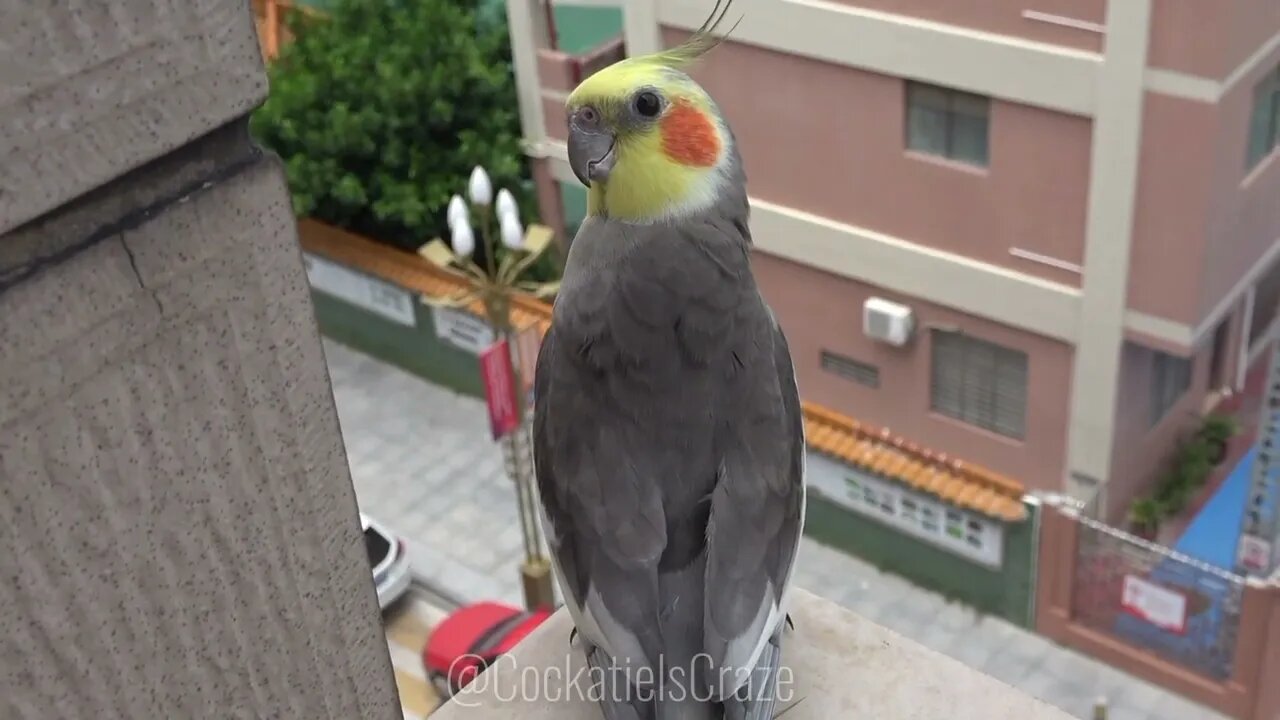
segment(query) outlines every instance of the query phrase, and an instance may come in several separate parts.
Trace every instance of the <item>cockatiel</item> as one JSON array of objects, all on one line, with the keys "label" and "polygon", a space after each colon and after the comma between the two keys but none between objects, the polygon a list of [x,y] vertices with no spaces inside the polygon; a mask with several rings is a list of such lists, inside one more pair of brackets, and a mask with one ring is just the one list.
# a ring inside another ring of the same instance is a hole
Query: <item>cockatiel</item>
[{"label": "cockatiel", "polygon": [[805,499],[803,422],[787,341],[751,275],[746,179],[730,128],[710,96],[682,70],[716,44],[719,3],[704,26],[679,48],[619,62],[584,80],[567,99],[569,165],[589,190],[588,215],[571,246],[551,324],[539,354],[535,377],[534,445],[536,473],[557,580],[598,687],[605,720],[767,719],[773,716],[789,585],[802,531]]}]

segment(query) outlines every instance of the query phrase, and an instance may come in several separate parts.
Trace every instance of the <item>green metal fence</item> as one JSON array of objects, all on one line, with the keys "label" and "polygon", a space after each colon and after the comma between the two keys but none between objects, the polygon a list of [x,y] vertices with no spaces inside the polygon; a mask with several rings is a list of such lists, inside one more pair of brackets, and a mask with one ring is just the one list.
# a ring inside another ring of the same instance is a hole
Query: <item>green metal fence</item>
[{"label": "green metal fence", "polygon": [[810,498],[807,504],[806,533],[815,539],[866,561],[871,564],[988,614],[1001,617],[1029,629],[1033,624],[1035,582],[1037,506],[1027,503],[1027,519],[1011,523],[989,520],[1003,536],[1002,558],[997,566],[968,560],[934,542],[922,539],[866,514],[853,511],[820,492],[811,491],[814,484],[812,477]]},{"label": "green metal fence", "polygon": [[416,325],[408,327],[320,291],[312,291],[319,328],[325,336],[406,370],[431,382],[471,396],[483,397],[483,386],[476,355],[454,345],[439,336],[436,331],[434,314],[430,307],[418,301],[413,302]]}]

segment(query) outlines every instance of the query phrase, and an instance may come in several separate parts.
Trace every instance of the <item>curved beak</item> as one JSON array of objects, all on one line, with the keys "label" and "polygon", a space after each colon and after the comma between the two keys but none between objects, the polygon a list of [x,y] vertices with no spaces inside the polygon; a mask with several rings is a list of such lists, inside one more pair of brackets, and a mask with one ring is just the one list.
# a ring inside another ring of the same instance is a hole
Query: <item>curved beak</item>
[{"label": "curved beak", "polygon": [[585,185],[589,187],[594,182],[602,182],[606,180],[616,161],[615,146],[616,138],[612,133],[592,131],[571,126],[567,143],[568,161],[576,177]]}]

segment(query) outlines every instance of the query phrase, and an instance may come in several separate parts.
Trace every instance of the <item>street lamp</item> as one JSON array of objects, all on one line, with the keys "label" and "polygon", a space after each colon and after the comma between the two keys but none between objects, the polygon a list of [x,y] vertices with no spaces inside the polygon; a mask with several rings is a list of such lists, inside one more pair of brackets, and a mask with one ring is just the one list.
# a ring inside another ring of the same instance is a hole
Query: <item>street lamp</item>
[{"label": "street lamp", "polygon": [[[551,230],[533,225],[526,234],[521,225],[515,200],[506,189],[499,190],[495,201],[489,177],[482,167],[474,168],[467,187],[471,205],[455,194],[446,208],[451,243],[435,239],[419,248],[419,254],[441,269],[460,275],[465,282],[463,289],[445,298],[423,298],[428,304],[459,309],[480,301],[496,342],[507,346],[498,359],[514,381],[513,398],[516,426],[501,436],[506,469],[515,485],[525,555],[520,570],[526,606],[531,609],[555,605],[550,566],[542,548],[533,480],[529,412],[519,361],[513,364],[510,349],[519,352],[520,344],[515,341],[510,313],[513,294],[520,292],[542,298],[553,296],[560,284],[521,280],[522,276],[551,245]],[[479,220],[480,238],[484,252],[484,268],[473,260],[476,238],[471,221],[473,208]],[[506,251],[499,260],[493,231]]]}]

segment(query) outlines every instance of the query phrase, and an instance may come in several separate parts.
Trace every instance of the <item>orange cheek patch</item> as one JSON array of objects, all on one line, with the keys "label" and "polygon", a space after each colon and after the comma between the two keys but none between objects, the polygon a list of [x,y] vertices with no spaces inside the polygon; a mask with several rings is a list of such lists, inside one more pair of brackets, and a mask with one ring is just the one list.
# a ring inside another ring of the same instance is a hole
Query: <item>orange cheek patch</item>
[{"label": "orange cheek patch", "polygon": [[714,125],[706,115],[686,102],[678,101],[668,112],[661,122],[663,150],[672,160],[688,166],[701,167],[710,167],[715,164],[720,152],[720,145]]}]

